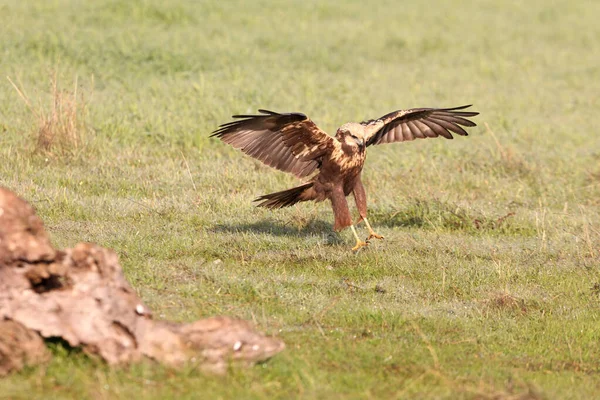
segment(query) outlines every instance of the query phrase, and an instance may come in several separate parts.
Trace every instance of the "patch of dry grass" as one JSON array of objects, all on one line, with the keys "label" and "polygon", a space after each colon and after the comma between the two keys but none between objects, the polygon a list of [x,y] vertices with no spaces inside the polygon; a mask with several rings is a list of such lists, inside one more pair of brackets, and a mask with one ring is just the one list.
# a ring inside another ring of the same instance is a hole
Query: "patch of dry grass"
[{"label": "patch of dry grass", "polygon": [[32,131],[30,135],[32,139],[34,152],[42,153],[44,156],[56,158],[72,157],[82,152],[86,146],[90,128],[87,120],[89,103],[92,94],[93,84],[88,97],[84,91],[80,90],[77,77],[75,77],[72,89],[61,88],[56,71],[50,76],[50,92],[44,97],[49,97],[49,101],[43,101],[41,96],[35,104],[24,90],[22,85],[18,86],[8,76],[7,78],[29,110],[32,120]]}]

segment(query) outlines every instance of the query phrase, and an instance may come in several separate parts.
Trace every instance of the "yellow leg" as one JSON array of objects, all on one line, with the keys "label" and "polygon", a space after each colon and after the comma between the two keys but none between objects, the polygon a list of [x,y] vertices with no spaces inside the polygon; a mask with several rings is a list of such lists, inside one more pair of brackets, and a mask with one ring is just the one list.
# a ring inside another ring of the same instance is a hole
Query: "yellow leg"
[{"label": "yellow leg", "polygon": [[358,251],[359,249],[368,245],[368,243],[361,240],[359,238],[355,229],[354,225],[351,225],[351,229],[356,239],[356,245],[351,249],[354,251]]},{"label": "yellow leg", "polygon": [[371,239],[373,238],[380,239],[384,239],[384,236],[375,233],[368,221],[367,218],[364,218],[365,223],[369,231],[369,235],[367,239],[366,238],[367,242]]}]

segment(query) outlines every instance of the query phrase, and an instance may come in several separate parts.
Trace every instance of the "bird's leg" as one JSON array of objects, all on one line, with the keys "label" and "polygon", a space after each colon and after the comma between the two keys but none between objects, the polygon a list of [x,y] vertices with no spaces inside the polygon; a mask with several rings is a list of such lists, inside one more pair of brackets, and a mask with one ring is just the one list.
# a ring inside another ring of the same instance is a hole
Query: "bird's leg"
[{"label": "bird's leg", "polygon": [[368,242],[367,242],[360,240],[359,236],[358,236],[355,228],[354,225],[349,226],[351,227],[352,232],[356,239],[356,244],[352,249],[352,251],[358,251],[359,249],[368,245]]},{"label": "bird's leg", "polygon": [[371,239],[373,238],[380,239],[384,239],[384,236],[378,234],[374,232],[374,231],[369,223],[367,217],[363,218],[363,219],[368,229],[369,233],[369,235],[367,239],[366,238],[367,242]]},{"label": "bird's leg", "polygon": [[363,219],[369,231],[369,235],[366,240],[367,244],[371,238],[383,239],[383,236],[379,235],[374,232],[367,219],[367,205],[366,192],[359,177],[355,183],[353,190],[355,200],[360,216],[359,222]]},{"label": "bird's leg", "polygon": [[335,219],[334,228],[335,232],[350,226],[353,234],[356,239],[356,244],[351,250],[356,251],[369,244],[359,239],[355,228],[353,224],[346,197],[343,190],[343,186],[340,185],[333,188],[330,198],[331,201]]}]

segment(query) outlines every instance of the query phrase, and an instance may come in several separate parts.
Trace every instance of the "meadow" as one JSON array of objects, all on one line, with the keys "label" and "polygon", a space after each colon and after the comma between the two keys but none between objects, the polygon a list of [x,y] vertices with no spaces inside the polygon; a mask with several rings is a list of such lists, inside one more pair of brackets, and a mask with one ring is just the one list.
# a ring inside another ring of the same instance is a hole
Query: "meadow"
[{"label": "meadow", "polygon": [[[227,377],[206,376],[193,369],[175,371],[149,363],[116,370],[55,344],[51,363],[0,379],[0,398],[154,399],[217,398],[273,399],[308,398],[588,399],[597,396],[600,386],[600,132],[595,120],[600,109],[600,3],[589,1],[458,1],[450,2],[271,1],[113,0],[3,0],[0,5],[0,182],[34,204],[57,248],[70,247],[81,241],[95,242],[118,252],[127,277],[156,317],[185,321],[221,314],[252,320],[259,329],[284,339],[287,349],[267,362],[248,369],[232,368]],[[207,136],[233,114],[254,112],[257,108],[305,113],[330,134],[344,122],[375,118],[400,108],[470,105],[480,113],[469,136],[370,147],[363,176],[369,200],[370,221],[385,238],[354,254],[352,232],[333,233],[330,204],[303,204],[275,212],[253,207],[252,198],[298,184],[296,178],[273,170]],[[62,129],[71,135],[51,136]]]}]

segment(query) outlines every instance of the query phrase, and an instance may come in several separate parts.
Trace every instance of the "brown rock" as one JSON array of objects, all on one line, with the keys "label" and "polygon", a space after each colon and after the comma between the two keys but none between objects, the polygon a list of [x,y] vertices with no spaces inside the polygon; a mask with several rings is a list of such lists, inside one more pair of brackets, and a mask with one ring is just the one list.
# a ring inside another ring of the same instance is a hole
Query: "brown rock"
[{"label": "brown rock", "polygon": [[[224,373],[231,362],[249,365],[269,358],[284,348],[283,342],[259,333],[247,322],[225,317],[216,317],[185,324],[153,320],[151,312],[142,302],[125,279],[116,253],[93,244],[81,243],[64,251],[56,251],[51,246],[40,219],[34,213],[32,207],[7,190],[0,188],[0,320],[14,321],[35,336],[37,331],[42,337],[61,337],[73,347],[80,347],[89,354],[96,354],[110,364],[126,364],[147,357],[168,365],[177,367],[192,363],[204,370]],[[23,364],[15,361],[13,369]]]},{"label": "brown rock", "polygon": [[32,263],[47,260],[52,260],[55,256],[55,251],[51,245],[43,226],[41,219],[35,215],[34,209],[27,203],[8,190],[0,187],[0,262],[23,261]]},{"label": "brown rock", "polygon": [[3,376],[13,371],[17,371],[28,365],[35,365],[48,360],[50,355],[40,335],[19,323],[12,321],[0,321],[0,376]]}]

